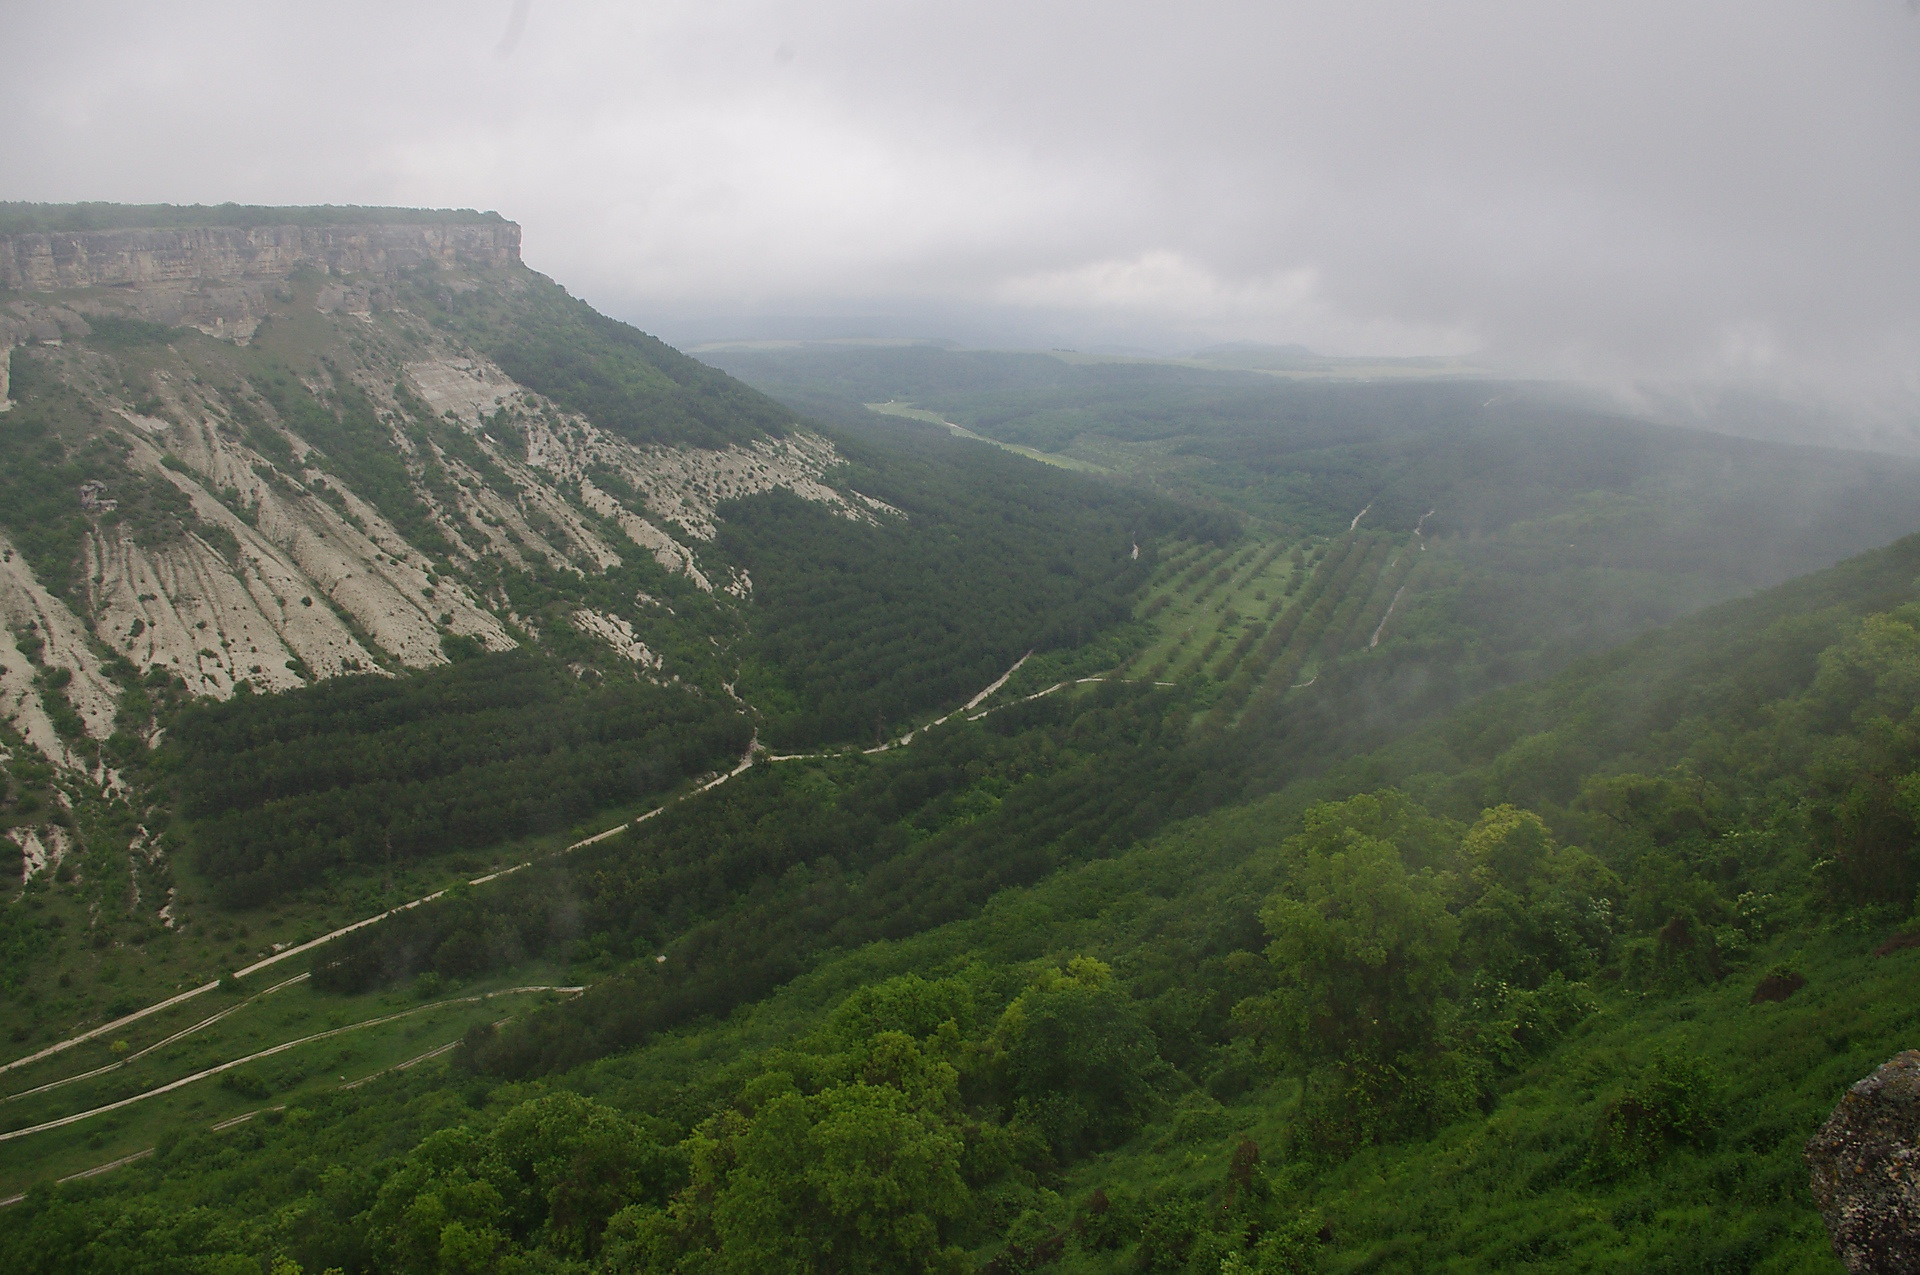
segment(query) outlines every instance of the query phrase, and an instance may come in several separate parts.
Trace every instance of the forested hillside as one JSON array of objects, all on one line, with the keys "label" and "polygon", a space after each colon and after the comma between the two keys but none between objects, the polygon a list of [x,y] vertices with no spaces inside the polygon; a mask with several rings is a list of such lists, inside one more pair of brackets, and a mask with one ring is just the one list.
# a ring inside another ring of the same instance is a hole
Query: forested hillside
[{"label": "forested hillside", "polygon": [[[1721,608],[1532,687],[1506,692],[1388,749],[1238,806],[1263,787],[1257,738],[1167,746],[1238,780],[1211,790],[1227,807],[1168,827],[1122,826],[1012,880],[982,912],[943,925],[938,893],[900,924],[844,929],[843,881],[906,900],[913,887],[851,856],[868,835],[899,838],[872,863],[942,854],[946,888],[976,879],[959,853],[968,827],[1016,829],[1015,797],[1099,820],[1008,744],[1041,745],[1063,722],[1002,714],[955,733],[932,754],[770,772],[767,782],[662,831],[640,863],[680,861],[723,828],[771,875],[782,874],[755,810],[799,800],[789,902],[770,896],[737,940],[692,914],[590,937],[591,961],[660,951],[599,993],[510,1029],[470,1031],[451,1075],[309,1100],[300,1114],[244,1136],[193,1134],[113,1182],[36,1198],[0,1219],[12,1261],[31,1270],[69,1234],[153,1252],[231,1250],[406,1269],[453,1243],[627,1270],[821,1263],[829,1250],[873,1267],[1116,1270],[1424,1269],[1542,1262],[1591,1269],[1822,1269],[1826,1243],[1805,1191],[1798,1147],[1840,1090],[1911,1033],[1909,917],[1917,868],[1906,790],[1916,765],[1919,539]],[[449,975],[475,935],[497,930],[478,894],[428,910],[328,966],[334,981],[411,975],[397,953],[438,951]],[[581,929],[734,894],[721,856],[705,886],[582,869],[606,911]],[[819,956],[761,975],[737,958],[783,914],[797,933],[830,935]],[[1117,690],[1071,714],[1139,713],[1154,701]],[[1114,755],[1076,723],[1092,770]],[[752,1013],[705,1017],[787,983]],[[245,1186],[222,1159],[248,1145]],[[370,1121],[391,1132],[362,1146],[352,1131]],[[547,1075],[533,1090],[492,1077]],[[150,1212],[121,1211],[151,1189]]]},{"label": "forested hillside", "polygon": [[961,702],[1030,650],[1050,651],[1081,647],[1130,619],[1133,601],[1158,563],[1161,546],[1180,537],[1221,544],[1237,536],[1232,521],[1121,488],[1076,481],[1066,474],[925,432],[850,428],[835,434],[849,462],[849,481],[910,514],[908,523],[853,528],[802,502],[775,494],[730,506],[720,545],[735,554],[756,583],[756,626],[741,692],[767,713],[769,739],[803,745],[882,736],[929,705]]},{"label": "forested hillside", "polygon": [[5,209],[8,261],[22,273],[0,312],[0,608],[5,757],[25,776],[50,763],[58,777],[46,800],[10,808],[5,842],[97,952],[127,949],[139,974],[76,970],[57,945],[9,973],[17,1041],[45,1041],[59,1019],[92,1017],[214,973],[235,954],[206,935],[350,919],[350,909],[413,899],[465,863],[504,863],[657,806],[763,746],[845,746],[908,730],[974,693],[1026,653],[1074,646],[1120,625],[1161,538],[1232,530],[1163,501],[926,437],[835,436],[737,381],[584,304],[517,261],[518,228],[495,215],[362,210],[20,205]]},{"label": "forested hillside", "polygon": [[581,694],[566,669],[517,652],[478,657],[407,680],[347,679],[280,698],[245,695],[221,705],[195,704],[177,716],[155,768],[174,780],[178,813],[217,902],[233,908],[288,894],[337,874],[567,828],[635,793],[669,790],[679,781],[729,765],[749,745],[751,725],[730,709],[640,683],[610,683]]},{"label": "forested hillside", "polygon": [[[588,308],[505,252],[508,222],[347,215],[311,248],[317,209],[259,231],[249,210],[216,210],[205,229],[271,240],[278,273],[167,290],[93,282],[2,296],[12,405],[0,418],[0,605],[15,651],[0,660],[0,993],[11,1050],[0,1062],[0,1268],[25,1271],[321,1272],[858,1271],[1833,1270],[1798,1151],[1844,1087],[1912,1039],[1920,749],[1920,468],[1899,460],[1717,437],[1576,411],[1544,387],[1445,379],[1345,382],[1161,364],[917,348],[713,354],[757,389]],[[134,211],[8,208],[19,233],[118,234]]]},{"label": "forested hillside", "polygon": [[[1308,551],[1325,544],[1338,560],[1351,536],[1386,536],[1373,560],[1355,563],[1353,614],[1369,616],[1367,661],[1296,660],[1297,678],[1339,677],[1343,694],[1270,716],[1271,729],[1294,742],[1285,754],[1294,768],[1316,765],[1330,747],[1372,749],[1416,722],[1497,687],[1541,677],[1699,608],[1807,572],[1911,532],[1920,468],[1899,457],[1763,442],[1600,415],[1549,384],[1476,380],[1336,381],[1148,361],[909,347],[802,346],[769,350],[717,347],[703,356],[814,417],[852,430],[918,432],[938,421],[1239,521],[1248,540]],[[1246,641],[1251,652],[1285,623],[1256,583],[1209,593],[1207,608],[1227,607],[1222,621],[1188,612],[1195,639],[1171,665],[1216,681],[1230,700],[1237,665],[1191,660],[1213,628],[1227,653]],[[1391,578],[1383,596],[1365,597],[1370,581]]]},{"label": "forested hillside", "polygon": [[[1429,508],[1434,533],[1489,534],[1511,524],[1563,513],[1559,503],[1571,494],[1638,499],[1644,516],[1685,517],[1700,535],[1675,539],[1658,523],[1643,526],[1634,557],[1656,551],[1708,561],[1748,544],[1749,586],[1825,565],[1814,545],[1877,537],[1899,517],[1890,507],[1909,469],[1907,461],[1813,447],[1785,447],[1601,415],[1551,384],[1483,379],[1347,381],[1234,372],[1162,361],[902,346],[823,345],[768,350],[722,346],[700,351],[703,358],[777,397],[817,406],[817,417],[867,404],[919,407],[998,441],[1096,465],[1147,483],[1264,517],[1281,508],[1301,526],[1323,534],[1343,529],[1362,507],[1375,525],[1409,531]],[[1832,486],[1866,480],[1866,495],[1844,508],[1826,503]],[[1815,538],[1778,562],[1795,531]]]}]

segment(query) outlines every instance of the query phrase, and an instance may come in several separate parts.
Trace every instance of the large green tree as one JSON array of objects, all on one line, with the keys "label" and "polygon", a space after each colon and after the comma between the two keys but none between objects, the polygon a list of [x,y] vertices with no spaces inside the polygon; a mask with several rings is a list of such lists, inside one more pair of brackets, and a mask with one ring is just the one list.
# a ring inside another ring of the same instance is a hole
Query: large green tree
[{"label": "large green tree", "polygon": [[1018,1115],[1038,1128],[1064,1159],[1119,1142],[1143,1124],[1157,1100],[1156,1081],[1168,1068],[1159,1057],[1152,1034],[1132,1002],[1106,965],[1087,956],[1070,960],[1065,971],[1047,971],[1008,1007],[996,1034],[1006,1086]]},{"label": "large green tree", "polygon": [[967,1146],[958,1121],[958,1073],[952,1064],[901,1031],[886,1031],[858,1044],[846,1059],[847,1078],[809,1093],[777,1070],[757,1079],[734,1108],[704,1123],[689,1140],[693,1180],[665,1209],[636,1206],[617,1215],[609,1231],[608,1262],[615,1271],[739,1272],[939,1272],[965,1269],[964,1254],[946,1242],[943,1229],[970,1207],[961,1167]]},{"label": "large green tree", "polygon": [[1462,851],[1467,866],[1466,905],[1460,914],[1465,952],[1480,981],[1536,989],[1555,973],[1575,979],[1591,971],[1605,953],[1611,934],[1612,908],[1605,895],[1619,889],[1614,875],[1579,849],[1558,846],[1538,814],[1509,805],[1487,809],[1463,840]]},{"label": "large green tree", "polygon": [[1244,1004],[1239,1016],[1256,1031],[1273,1063],[1301,1067],[1352,1056],[1383,1061],[1430,1044],[1437,1020],[1436,1007],[1452,981],[1460,927],[1447,907],[1448,876],[1429,867],[1411,872],[1394,835],[1422,837],[1416,852],[1437,857],[1443,848],[1430,842],[1438,821],[1420,819],[1394,795],[1322,804],[1309,813],[1306,829],[1282,848],[1293,865],[1286,884],[1269,898],[1259,913],[1271,939],[1266,958],[1278,977],[1274,992]]}]

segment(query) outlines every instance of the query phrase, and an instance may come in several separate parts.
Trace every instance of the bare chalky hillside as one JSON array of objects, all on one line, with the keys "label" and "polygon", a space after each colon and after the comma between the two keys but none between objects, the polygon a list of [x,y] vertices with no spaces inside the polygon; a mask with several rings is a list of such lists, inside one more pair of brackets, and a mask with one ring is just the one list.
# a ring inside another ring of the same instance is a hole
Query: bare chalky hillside
[{"label": "bare chalky hillside", "polygon": [[902,515],[838,481],[835,446],[773,403],[577,302],[520,262],[520,227],[497,216],[351,210],[262,210],[261,224],[168,225],[0,235],[0,419],[5,424],[0,527],[0,708],[24,742],[64,764],[106,775],[96,746],[114,734],[116,684],[154,677],[207,697],[286,689],[339,674],[430,667],[458,650],[591,642],[650,679],[690,676],[665,652],[728,627],[721,610],[693,620],[656,589],[632,589],[539,614],[516,580],[590,580],[642,560],[726,608],[751,597],[752,579],[711,549],[724,502],[779,489],[864,523]]}]

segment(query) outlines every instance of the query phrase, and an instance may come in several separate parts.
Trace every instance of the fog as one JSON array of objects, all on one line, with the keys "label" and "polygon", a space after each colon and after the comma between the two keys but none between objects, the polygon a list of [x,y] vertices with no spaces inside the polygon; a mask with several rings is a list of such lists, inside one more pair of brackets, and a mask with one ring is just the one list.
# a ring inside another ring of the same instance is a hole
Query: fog
[{"label": "fog", "polygon": [[1718,2],[1186,3],[611,3],[31,5],[8,3],[8,73],[0,83],[0,199],[413,204],[497,209],[525,226],[525,259],[609,311],[673,338],[866,332],[956,337],[973,343],[1183,349],[1218,341],[1298,342],[1330,354],[1461,354],[1500,368],[1622,382],[1745,383],[1906,417],[1920,396],[1920,15],[1904,0],[1722,0]]}]

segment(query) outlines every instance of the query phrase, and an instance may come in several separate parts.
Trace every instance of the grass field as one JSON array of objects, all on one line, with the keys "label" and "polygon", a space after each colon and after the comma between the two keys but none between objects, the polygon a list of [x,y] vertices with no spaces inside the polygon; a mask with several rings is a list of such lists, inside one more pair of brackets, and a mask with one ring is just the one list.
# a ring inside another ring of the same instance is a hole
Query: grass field
[{"label": "grass field", "polygon": [[[550,987],[563,972],[531,964],[512,973],[459,986],[427,984],[360,997],[326,996],[303,981],[281,980],[237,993],[222,991],[134,1025],[124,1037],[94,1041],[9,1075],[0,1104],[0,1127],[13,1136],[0,1143],[0,1198],[152,1148],[167,1138],[294,1102],[332,1088],[356,1084],[450,1045],[473,1026],[526,1012],[561,993],[520,990],[530,984]],[[15,1133],[161,1088],[187,1077],[301,1040],[307,1041],[154,1096],[56,1128]]]},{"label": "grass field", "polygon": [[1223,549],[1191,544],[1169,555],[1140,606],[1139,617],[1152,626],[1152,636],[1118,673],[1122,676],[1155,681],[1200,682],[1218,720],[1230,719],[1256,693],[1276,695],[1313,680],[1321,663],[1373,645],[1389,632],[1390,612],[1423,553],[1419,541],[1353,530],[1338,539],[1290,543],[1267,539]]},{"label": "grass field", "polygon": [[1162,560],[1135,607],[1134,621],[1093,646],[1034,656],[988,704],[994,707],[1039,694],[1070,690],[1077,684],[1114,680],[1188,685],[1212,726],[1231,724],[1257,695],[1269,700],[1313,681],[1324,663],[1370,649],[1391,635],[1401,600],[1425,551],[1420,536],[1402,537],[1354,528],[1341,537],[1291,540],[1275,535],[1253,536],[1227,546],[1188,541],[1161,546]]},{"label": "grass field", "polygon": [[1226,549],[1191,544],[1168,556],[1140,605],[1139,615],[1153,625],[1155,637],[1121,672],[1161,680],[1189,680],[1214,671],[1222,647],[1268,622],[1268,610],[1291,599],[1306,571],[1304,556],[1298,565],[1289,555],[1290,546],[1279,542],[1256,541]]}]

